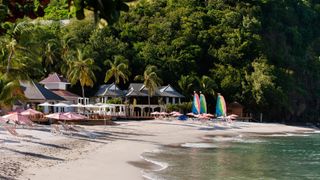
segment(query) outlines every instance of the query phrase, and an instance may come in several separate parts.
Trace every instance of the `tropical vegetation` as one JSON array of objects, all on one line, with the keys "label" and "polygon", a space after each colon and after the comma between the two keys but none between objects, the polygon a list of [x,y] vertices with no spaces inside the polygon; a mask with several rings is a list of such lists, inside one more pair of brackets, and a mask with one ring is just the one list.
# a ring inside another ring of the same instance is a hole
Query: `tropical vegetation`
[{"label": "tropical vegetation", "polygon": [[[218,0],[140,0],[130,5],[129,12],[118,14],[119,20],[104,26],[95,23],[95,14],[85,13],[85,19],[81,21],[74,20],[78,13],[63,9],[61,4],[66,4],[67,0],[51,0],[50,4],[46,7],[44,17],[32,21],[31,31],[17,36],[15,42],[14,57],[10,58],[10,46],[8,42],[12,42],[13,36],[3,34],[0,38],[2,52],[0,56],[1,72],[5,74],[7,65],[17,70],[16,74],[37,80],[54,71],[68,76],[68,60],[80,49],[86,56],[91,58],[94,65],[100,67],[102,71],[92,70],[96,78],[93,88],[87,89],[88,95],[92,95],[100,84],[104,83],[106,72],[112,67],[104,62],[120,56],[127,60],[126,80],[119,83],[120,87],[126,88],[129,82],[133,82],[137,75],[144,75],[147,66],[156,66],[157,77],[162,80],[164,84],[170,84],[186,96],[186,102],[190,101],[194,90],[201,91],[206,95],[209,106],[209,111],[213,112],[217,93],[223,93],[227,102],[236,101],[244,105],[246,112],[264,113],[264,119],[294,122],[319,122],[320,110],[320,0],[314,0],[249,0],[240,1]],[[16,20],[15,24],[3,23],[2,28],[7,32],[11,32],[20,22],[30,22],[30,18],[21,20]],[[70,22],[59,22],[60,18],[69,18]],[[77,92],[81,84],[77,83],[74,88]],[[39,20],[54,20],[44,22]],[[22,47],[28,47],[26,51]]]}]

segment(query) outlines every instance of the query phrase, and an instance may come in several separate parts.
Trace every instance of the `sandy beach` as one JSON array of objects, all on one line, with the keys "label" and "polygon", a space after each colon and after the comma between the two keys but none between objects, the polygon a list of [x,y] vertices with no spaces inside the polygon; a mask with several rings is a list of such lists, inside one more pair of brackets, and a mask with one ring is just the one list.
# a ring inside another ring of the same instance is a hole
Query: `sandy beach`
[{"label": "sandy beach", "polygon": [[19,137],[10,135],[2,128],[0,128],[0,179],[23,179],[40,180],[45,179],[49,180],[60,179],[76,180],[95,179],[107,179],[118,180],[129,179],[133,180],[146,179],[143,175],[143,171],[147,169],[152,170],[160,169],[161,167],[145,160],[141,156],[144,152],[155,151],[162,145],[178,146],[183,143],[192,142],[200,142],[205,141],[207,136],[238,136],[236,135],[250,136],[279,135],[289,133],[296,133],[311,132],[317,130],[310,128],[289,126],[278,124],[236,122],[231,124],[225,123],[203,123],[191,121],[181,122],[183,121],[150,120],[152,121],[135,121],[117,122],[118,125],[112,126],[85,126],[81,131],[63,135],[59,134],[52,134],[50,131],[50,126],[38,126],[30,129],[18,128]]}]

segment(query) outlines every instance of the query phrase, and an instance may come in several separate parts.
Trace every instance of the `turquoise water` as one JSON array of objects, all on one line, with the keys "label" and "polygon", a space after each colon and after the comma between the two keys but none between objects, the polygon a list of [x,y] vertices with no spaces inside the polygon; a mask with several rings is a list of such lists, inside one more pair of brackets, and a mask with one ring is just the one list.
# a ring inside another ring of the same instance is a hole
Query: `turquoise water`
[{"label": "turquoise water", "polygon": [[147,172],[147,176],[153,179],[159,179],[176,180],[180,179],[187,180],[191,179],[200,180],[225,179],[320,179],[320,135],[315,134],[311,135],[302,135],[283,137],[254,137],[246,138],[241,136],[229,138],[219,137],[210,138],[209,142],[203,143],[190,143],[184,144],[185,148],[175,147],[163,147],[158,153],[147,153],[143,155],[147,158],[154,161],[161,162],[169,167],[160,171]]}]

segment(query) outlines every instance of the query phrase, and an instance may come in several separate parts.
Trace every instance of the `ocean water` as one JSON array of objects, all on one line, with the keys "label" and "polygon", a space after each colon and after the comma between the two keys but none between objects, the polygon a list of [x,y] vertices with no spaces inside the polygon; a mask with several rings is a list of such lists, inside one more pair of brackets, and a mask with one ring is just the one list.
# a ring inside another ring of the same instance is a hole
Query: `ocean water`
[{"label": "ocean water", "polygon": [[320,134],[280,134],[276,135],[268,135],[264,137],[244,137],[240,135],[235,137],[215,137],[209,138],[207,142],[201,143],[186,143],[181,145],[181,147],[162,147],[159,151],[150,153],[144,153],[142,157],[163,166],[157,170],[151,171],[145,171],[145,177],[149,179],[182,180],[202,180],[225,179],[291,179],[320,179]]}]

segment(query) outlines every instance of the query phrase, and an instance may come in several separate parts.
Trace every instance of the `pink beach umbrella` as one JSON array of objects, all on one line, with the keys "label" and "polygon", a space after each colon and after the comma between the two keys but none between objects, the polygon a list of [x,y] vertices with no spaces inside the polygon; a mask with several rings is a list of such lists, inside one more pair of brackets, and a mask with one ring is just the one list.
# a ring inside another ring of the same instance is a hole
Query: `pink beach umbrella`
[{"label": "pink beach umbrella", "polygon": [[70,120],[72,119],[62,113],[52,113],[54,114],[45,115],[45,117],[58,120]]},{"label": "pink beach umbrella", "polygon": [[191,113],[187,113],[187,116],[191,116],[195,117],[196,115],[194,113],[190,112]]},{"label": "pink beach umbrella", "polygon": [[181,113],[177,112],[171,115],[174,117],[177,117],[183,115]]},{"label": "pink beach umbrella", "polygon": [[3,118],[13,121],[13,122],[23,124],[32,126],[30,125],[32,125],[32,121],[27,117],[21,114],[22,113],[15,112],[14,113],[8,114],[4,116],[2,116]]},{"label": "pink beach umbrella", "polygon": [[31,109],[28,109],[20,113],[23,115],[31,116],[36,115],[43,115],[43,113],[30,108]]},{"label": "pink beach umbrella", "polygon": [[77,120],[87,119],[87,117],[74,112],[66,112],[68,113],[63,113],[63,115],[64,115],[70,118],[70,119]]},{"label": "pink beach umbrella", "polygon": [[209,113],[206,113],[201,115],[211,118],[216,117],[214,115]]},{"label": "pink beach umbrella", "polygon": [[175,114],[179,113],[181,112],[173,111],[172,112],[168,114],[172,115]]},{"label": "pink beach umbrella", "polygon": [[7,123],[8,119],[6,119],[2,117],[0,117],[0,124],[4,124]]},{"label": "pink beach umbrella", "polygon": [[168,113],[164,112],[160,112],[159,115],[163,115],[164,116],[168,115]]},{"label": "pink beach umbrella", "polygon": [[157,115],[161,114],[157,111],[150,113],[152,115]]},{"label": "pink beach umbrella", "polygon": [[198,118],[203,119],[210,119],[210,117],[205,114],[200,114],[202,115],[198,115]]},{"label": "pink beach umbrella", "polygon": [[235,120],[238,116],[239,115],[233,114],[230,115],[226,117],[230,119],[232,120]]}]

